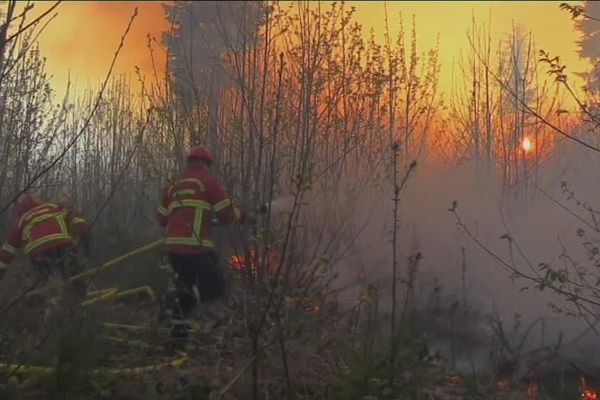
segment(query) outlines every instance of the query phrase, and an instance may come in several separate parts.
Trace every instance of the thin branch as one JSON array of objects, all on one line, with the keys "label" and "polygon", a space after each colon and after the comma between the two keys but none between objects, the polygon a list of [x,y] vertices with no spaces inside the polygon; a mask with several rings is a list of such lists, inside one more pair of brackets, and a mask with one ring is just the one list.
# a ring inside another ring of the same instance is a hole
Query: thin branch
[{"label": "thin branch", "polygon": [[124,44],[125,39],[129,32],[134,20],[138,14],[138,9],[136,7],[124,33],[121,38],[119,45],[114,55],[105,79],[102,85],[95,103],[91,111],[80,130],[57,157],[47,166],[39,172],[26,184],[24,188],[17,193],[11,200],[0,209],[0,216],[14,203],[18,200],[20,196],[29,190],[35,183],[39,179],[57,165],[82,135],[90,124],[91,120],[99,106],[103,97],[105,90],[113,71],[117,59]]},{"label": "thin branch", "polygon": [[38,17],[33,20],[29,23],[22,27],[16,32],[7,38],[5,44],[7,44],[28,29],[38,23],[55,9],[62,3],[62,0],[59,0],[51,7],[43,13]]},{"label": "thin branch", "polygon": [[585,147],[596,152],[600,153],[600,148],[594,146],[574,136],[569,134],[555,125],[544,117],[528,106],[526,102],[516,93],[492,71],[490,67],[484,59],[479,53],[471,39],[469,37],[469,43],[471,46],[474,53],[488,72],[506,92],[510,94],[520,105],[532,115],[546,125],[554,130],[561,135],[576,142]]}]

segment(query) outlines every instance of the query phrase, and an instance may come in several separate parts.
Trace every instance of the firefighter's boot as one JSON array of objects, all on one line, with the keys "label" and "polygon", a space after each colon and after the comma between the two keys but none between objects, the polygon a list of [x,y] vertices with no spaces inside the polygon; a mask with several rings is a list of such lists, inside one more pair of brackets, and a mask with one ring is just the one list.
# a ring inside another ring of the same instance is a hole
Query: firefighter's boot
[{"label": "firefighter's boot", "polygon": [[186,346],[189,336],[189,332],[191,327],[188,321],[179,319],[174,319],[171,321],[171,325],[170,334],[171,338],[173,347],[176,350],[184,350]]}]

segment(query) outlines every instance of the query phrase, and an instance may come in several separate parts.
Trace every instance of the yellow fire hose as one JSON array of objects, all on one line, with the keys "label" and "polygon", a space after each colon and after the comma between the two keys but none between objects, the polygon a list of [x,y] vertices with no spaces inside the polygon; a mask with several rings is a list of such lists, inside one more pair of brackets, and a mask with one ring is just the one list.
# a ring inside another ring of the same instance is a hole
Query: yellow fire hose
[{"label": "yellow fire hose", "polygon": [[[155,371],[169,367],[177,368],[184,364],[188,358],[186,353],[180,352],[178,357],[170,360],[154,364],[136,367],[108,368],[99,368],[92,371],[93,375],[103,374],[122,375],[132,375]],[[83,301],[80,305],[85,306],[113,298],[120,298],[141,293],[147,293],[152,299],[157,300],[156,294],[148,285],[140,287],[126,290],[121,292],[115,287],[87,292],[88,299]],[[125,260],[142,253],[157,247],[164,243],[164,239],[159,239],[107,262],[98,267],[86,271],[70,278],[64,283],[58,287],[61,287],[84,278],[92,276],[112,267]],[[31,365],[0,362],[0,371],[12,373],[31,374],[48,374],[54,371],[53,367]],[[132,325],[112,323],[104,323],[103,326],[108,327],[135,330],[143,330],[151,328],[146,325]],[[25,296],[27,297],[38,295],[50,289],[48,286],[29,293]],[[137,341],[122,339],[132,344]],[[190,331],[192,332],[198,330],[196,325]]]},{"label": "yellow fire hose", "polygon": [[[108,328],[128,330],[137,331],[152,330],[151,326],[147,325],[122,324],[119,323],[105,322],[101,325]],[[189,332],[194,332],[199,331],[199,325],[192,323],[192,326]],[[170,329],[166,327],[160,327],[156,328],[158,331],[167,331]]]},{"label": "yellow fire hose", "polygon": [[[92,375],[100,375],[104,374],[117,375],[132,375],[156,371],[169,367],[177,368],[181,366],[187,361],[188,357],[186,353],[180,352],[177,358],[157,363],[143,366],[133,367],[111,368],[97,368],[92,371]],[[5,363],[0,363],[0,371],[12,373],[29,374],[35,374],[39,375],[50,374],[56,369],[51,367],[21,364]]]},{"label": "yellow fire hose", "polygon": [[72,277],[67,280],[68,284],[86,277],[91,276],[110,268],[123,261],[127,259],[147,251],[155,248],[163,244],[165,240],[164,238],[161,238],[141,247],[107,262],[98,267],[93,268]]},{"label": "yellow fire hose", "polygon": [[[121,256],[115,258],[105,263],[98,267],[93,268],[77,275],[71,277],[64,283],[58,287],[61,288],[68,284],[72,283],[81,279],[95,275],[114,266],[123,261],[130,258],[155,248],[163,244],[164,244],[165,239],[161,238]],[[29,297],[41,294],[50,289],[50,287],[45,287],[43,288],[29,292],[25,297]]]},{"label": "yellow fire hose", "polygon": [[116,291],[119,289],[116,287],[110,287],[112,288],[107,288],[95,290],[88,290],[86,294],[86,297],[92,297],[101,296],[105,294],[110,293],[114,291]]},{"label": "yellow fire hose", "polygon": [[112,336],[108,336],[98,335],[96,338],[105,340],[118,343],[123,343],[129,345],[138,347],[143,348],[147,348],[150,346],[148,343],[138,340],[134,340],[126,338],[116,337]]},{"label": "yellow fire hose", "polygon": [[97,294],[93,295],[93,293],[91,296],[89,291],[86,296],[91,298],[82,302],[80,306],[85,306],[97,303],[102,301],[114,298],[117,292],[118,292],[118,288],[114,287],[113,288],[109,288],[97,291]]},{"label": "yellow fire hose", "polygon": [[143,286],[119,292],[116,287],[99,290],[87,293],[88,299],[83,301],[81,304],[83,306],[87,306],[111,299],[117,299],[138,294],[143,293],[147,294],[150,298],[156,301],[158,300],[156,295],[153,289],[149,285]]}]

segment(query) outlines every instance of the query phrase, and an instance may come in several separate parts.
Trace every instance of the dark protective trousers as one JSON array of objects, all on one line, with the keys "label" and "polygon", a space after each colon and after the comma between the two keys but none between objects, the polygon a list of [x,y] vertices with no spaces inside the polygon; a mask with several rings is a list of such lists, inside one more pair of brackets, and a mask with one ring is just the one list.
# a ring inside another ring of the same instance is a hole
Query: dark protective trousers
[{"label": "dark protective trousers", "polygon": [[223,274],[218,265],[218,259],[216,253],[211,253],[199,255],[188,255],[168,253],[169,261],[176,275],[176,299],[175,304],[170,305],[174,319],[186,319],[194,309],[199,302],[208,302],[217,299],[223,295],[225,287]]},{"label": "dark protective trousers", "polygon": [[82,272],[74,250],[71,246],[65,245],[50,249],[40,255],[36,258],[31,260],[35,271],[39,279],[46,280],[54,275],[59,276],[64,280],[81,272]]},{"label": "dark protective trousers", "polygon": [[[32,260],[33,267],[38,279],[43,283],[47,282],[49,278],[54,276],[59,277],[64,281],[75,275],[84,272],[77,257],[75,249],[67,245],[50,249],[39,256]],[[75,301],[79,300],[85,297],[86,290],[86,286],[82,279],[68,286],[66,295],[70,300]]]}]

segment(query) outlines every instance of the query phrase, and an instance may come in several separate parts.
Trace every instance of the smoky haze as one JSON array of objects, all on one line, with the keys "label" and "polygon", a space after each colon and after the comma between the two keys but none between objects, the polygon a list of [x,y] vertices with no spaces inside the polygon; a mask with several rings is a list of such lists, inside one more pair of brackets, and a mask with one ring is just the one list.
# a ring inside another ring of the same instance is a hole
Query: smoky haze
[{"label": "smoky haze", "polygon": [[[524,272],[530,272],[525,260],[514,247],[511,255],[507,239],[500,238],[508,232],[532,265],[547,263],[554,267],[560,267],[563,252],[585,265],[590,263],[576,231],[584,224],[548,198],[544,193],[579,214],[583,212],[562,192],[561,181],[565,180],[578,197],[595,207],[600,197],[600,187],[596,171],[600,157],[576,145],[567,144],[559,157],[554,157],[540,173],[537,184],[541,191],[530,180],[526,193],[514,200],[515,191],[525,191],[523,187],[503,193],[500,181],[490,178],[471,162],[453,166],[440,162],[420,163],[401,193],[399,220],[399,272],[401,280],[406,278],[409,256],[420,252],[424,256],[419,266],[415,284],[418,302],[425,305],[436,287],[440,288],[442,300],[448,308],[452,301],[462,301],[465,294],[469,307],[483,314],[498,315],[509,327],[516,314],[521,314],[524,326],[540,318],[546,319],[541,334],[539,326],[532,335],[532,347],[538,344],[542,334],[547,342],[557,342],[562,334],[564,344],[576,339],[576,345],[567,349],[571,354],[597,347],[597,339],[583,320],[554,313],[549,304],[574,309],[548,289],[541,291],[524,279],[511,279],[511,273],[465,234],[450,211],[453,201],[458,203],[457,212],[472,234],[492,252],[519,269]],[[306,198],[306,204],[303,208],[303,223],[322,240],[311,243],[309,252],[330,242],[339,244],[329,248],[332,253],[342,254],[333,267],[337,276],[331,288],[345,288],[334,297],[348,308],[355,303],[362,289],[360,275],[364,270],[367,283],[379,284],[382,294],[380,308],[385,316],[390,310],[391,265],[392,193],[389,178],[382,168],[371,168],[366,162],[335,182],[323,178]],[[285,222],[293,204],[293,196],[275,199],[272,206],[273,214]],[[465,290],[462,281],[462,247],[465,248]],[[483,319],[478,326],[481,332],[490,333]],[[404,285],[399,296],[403,297]]]},{"label": "smoky haze", "polygon": [[[177,181],[186,163],[184,154],[191,146],[204,145],[215,155],[214,170],[236,205],[251,211],[271,197],[270,213],[258,215],[258,226],[231,225],[215,228],[217,251],[229,285],[218,333],[201,336],[189,359],[212,369],[205,342],[217,340],[233,338],[231,373],[255,366],[245,379],[257,390],[264,385],[259,380],[280,376],[281,365],[293,360],[286,391],[306,377],[347,376],[357,348],[365,346],[365,368],[379,363],[379,352],[391,354],[390,366],[395,369],[396,342],[410,336],[398,366],[431,362],[430,355],[440,351],[450,367],[500,370],[490,355],[502,338],[519,342],[524,329],[534,327],[523,341],[530,350],[562,341],[569,356],[597,350],[597,337],[580,316],[570,317],[555,310],[575,308],[547,286],[543,292],[527,279],[515,278],[493,255],[524,273],[543,273],[542,262],[557,270],[570,262],[589,267],[591,277],[600,263],[597,233],[565,208],[588,220],[597,216],[584,207],[599,209],[598,154],[563,138],[532,114],[542,115],[578,138],[584,136],[580,115],[565,110],[575,106],[560,79],[561,67],[553,64],[554,54],[542,58],[527,25],[513,24],[513,30],[498,41],[474,17],[470,28],[457,24],[474,45],[465,47],[451,69],[444,41],[431,47],[420,44],[417,19],[384,21],[401,27],[381,41],[355,22],[353,8],[331,3],[321,12],[308,3],[273,4],[272,15],[262,2],[176,2],[157,9],[166,26],[161,43],[167,61],[141,99],[124,79],[110,81],[101,99],[91,90],[82,98],[65,99],[64,107],[57,110],[43,75],[43,53],[32,52],[0,85],[2,101],[0,144],[6,157],[0,159],[0,206],[11,205],[16,195],[35,184],[41,198],[71,200],[95,226],[93,264],[100,264],[167,235],[154,221],[163,187]],[[148,284],[165,294],[170,289],[168,261],[163,249],[157,248],[101,276],[99,288],[137,288]],[[262,244],[281,250],[286,258],[273,261],[284,278],[251,273],[256,264],[269,273],[274,265],[249,261],[246,256],[261,258]],[[395,384],[394,377],[359,369],[347,380],[369,382],[370,377]],[[454,73],[451,97],[440,97],[442,70]],[[282,358],[268,364],[261,355],[273,338],[280,339],[276,350]],[[100,20],[129,15],[126,2],[97,16]],[[333,354],[320,369],[314,362],[326,347]],[[9,217],[0,213],[1,230],[7,234]],[[136,302],[123,318],[141,315]],[[22,93],[44,93],[24,103]],[[495,320],[504,322],[504,332],[495,332]],[[566,194],[564,182],[584,204]],[[47,164],[51,170],[30,182]],[[456,211],[469,232],[457,225]],[[130,42],[148,43],[135,34]],[[593,281],[585,293],[595,296]],[[521,333],[510,330],[521,320]],[[218,381],[229,382],[232,377],[221,375]],[[199,321],[210,316],[198,310]],[[184,221],[200,231],[202,225]],[[248,368],[236,364],[249,359]]]}]

